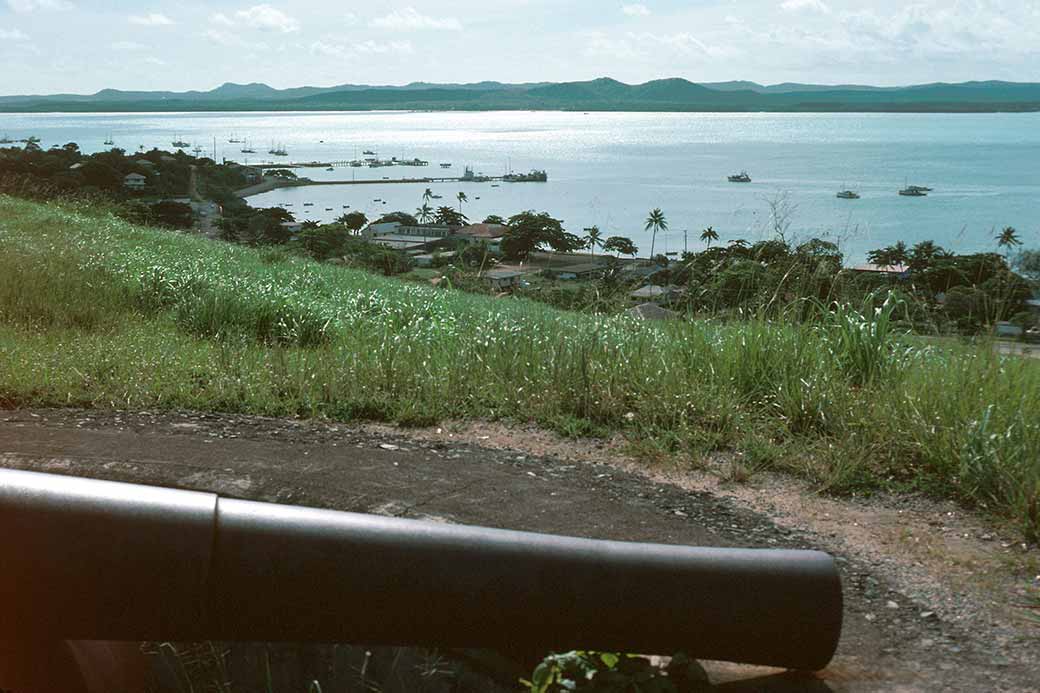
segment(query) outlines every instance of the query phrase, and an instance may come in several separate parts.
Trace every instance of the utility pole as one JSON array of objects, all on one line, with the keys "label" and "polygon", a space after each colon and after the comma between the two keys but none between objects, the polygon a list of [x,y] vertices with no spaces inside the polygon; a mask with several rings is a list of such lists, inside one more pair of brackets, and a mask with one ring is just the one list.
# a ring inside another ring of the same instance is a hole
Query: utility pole
[{"label": "utility pole", "polygon": [[684,228],[683,232],[684,236],[684,254],[688,254],[688,230]]}]

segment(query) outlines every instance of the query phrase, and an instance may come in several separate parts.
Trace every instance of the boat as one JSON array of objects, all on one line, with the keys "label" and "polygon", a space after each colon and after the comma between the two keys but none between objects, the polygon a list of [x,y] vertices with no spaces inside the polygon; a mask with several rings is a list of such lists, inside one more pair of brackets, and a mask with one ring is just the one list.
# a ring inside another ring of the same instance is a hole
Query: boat
[{"label": "boat", "polygon": [[441,199],[444,197],[441,195],[436,195],[436,194],[431,196],[431,199]]},{"label": "boat", "polygon": [[333,208],[331,207],[327,207],[329,208],[325,208],[325,211],[333,211]]},{"label": "boat", "polygon": [[[548,182],[547,172],[543,170],[533,170],[528,173],[521,174],[519,173],[510,173],[503,176],[502,179],[505,182],[515,183],[526,182]],[[487,180],[483,173],[479,173],[472,179],[477,181]]]},{"label": "boat", "polygon": [[932,188],[924,186],[910,185],[905,187],[907,189],[927,193],[932,191]]},{"label": "boat", "polygon": [[14,140],[10,139],[8,135],[5,132],[5,135],[1,138],[0,139],[0,144],[10,144],[14,142]]},{"label": "boat", "polygon": [[171,143],[173,147],[180,149],[189,148],[191,144],[178,138]]},{"label": "boat", "polygon": [[741,171],[741,173],[734,175],[728,175],[728,181],[732,183],[749,183],[753,181],[746,171]]},{"label": "boat", "polygon": [[106,146],[110,146],[114,145],[114,141],[111,135],[110,135],[104,140],[103,144]]},{"label": "boat", "polygon": [[364,152],[363,150],[363,155],[368,156],[376,156],[376,152],[369,150],[365,150]]},{"label": "boat", "polygon": [[228,143],[237,144],[241,144],[245,143],[245,141],[237,138],[233,133],[229,139],[228,138]]},{"label": "boat", "polygon": [[450,163],[440,163],[440,167],[443,168],[448,169],[446,168],[451,168],[452,164]]},{"label": "boat", "polygon": [[285,146],[280,144],[278,145],[272,145],[272,147],[268,153],[275,156],[288,156],[288,151],[283,147]]},{"label": "boat", "polygon": [[203,151],[203,150],[200,146],[196,144],[192,151],[196,156],[197,158]]},{"label": "boat", "polygon": [[842,199],[860,199],[860,195],[852,190],[843,190],[837,193],[836,197]]},{"label": "boat", "polygon": [[491,187],[495,188],[500,187],[500,185],[496,183],[497,184],[492,184]]},{"label": "boat", "polygon": [[927,196],[927,192],[915,186],[910,186],[903,189],[899,190],[899,195],[903,196],[916,197],[922,197]]},{"label": "boat", "polygon": [[309,202],[305,202],[304,204],[303,202],[303,206],[313,206],[313,203]]},{"label": "boat", "polygon": [[325,169],[325,170],[330,172],[335,170],[335,168],[331,166],[330,166]]},{"label": "boat", "polygon": [[345,209],[349,209],[350,207],[350,205],[342,205],[342,208]]}]

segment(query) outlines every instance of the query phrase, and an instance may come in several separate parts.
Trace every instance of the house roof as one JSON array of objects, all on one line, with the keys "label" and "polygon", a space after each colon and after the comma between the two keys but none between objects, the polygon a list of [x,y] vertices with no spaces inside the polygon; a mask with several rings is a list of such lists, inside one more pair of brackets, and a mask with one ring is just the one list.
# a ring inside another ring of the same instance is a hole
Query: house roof
[{"label": "house roof", "polygon": [[456,234],[462,236],[468,236],[474,238],[480,238],[495,239],[500,238],[506,235],[509,229],[505,226],[500,224],[487,224],[481,223],[479,224],[473,224],[457,229]]},{"label": "house roof", "polygon": [[655,298],[670,294],[674,292],[674,288],[655,285],[647,285],[631,292],[630,295],[635,298]]},{"label": "house roof", "polygon": [[868,272],[892,274],[904,274],[910,270],[907,266],[900,264],[885,266],[869,263],[864,263],[853,267],[853,271],[862,272]]},{"label": "house roof", "polygon": [[584,263],[575,264],[558,267],[546,267],[545,270],[556,273],[563,273],[582,274],[603,271],[607,268],[604,265]]},{"label": "house roof", "polygon": [[522,276],[525,273],[515,270],[497,269],[495,270],[491,270],[485,273],[485,277],[489,279],[508,279]]},{"label": "house roof", "polygon": [[625,312],[632,317],[649,320],[672,320],[680,318],[679,313],[664,308],[654,303],[647,302],[636,306]]},{"label": "house roof", "polygon": [[124,177],[124,180],[138,180],[143,181],[147,178],[143,175],[135,172],[128,174]]}]

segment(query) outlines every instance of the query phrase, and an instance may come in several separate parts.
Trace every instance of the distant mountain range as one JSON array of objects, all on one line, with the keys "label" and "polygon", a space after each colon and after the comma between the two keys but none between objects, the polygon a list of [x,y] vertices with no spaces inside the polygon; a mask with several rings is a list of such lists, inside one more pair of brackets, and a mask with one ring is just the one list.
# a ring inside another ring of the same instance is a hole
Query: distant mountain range
[{"label": "distant mountain range", "polygon": [[0,112],[38,112],[298,110],[556,110],[579,111],[675,111],[712,112],[737,111],[810,112],[1003,112],[1040,111],[1040,84],[994,81],[926,84],[902,87],[877,87],[861,85],[823,85],[788,83],[767,86],[745,81],[697,84],[681,78],[664,79],[633,85],[606,78],[578,82],[509,84],[494,82],[463,84],[439,84],[418,82],[402,86],[341,85],[330,87],[301,87],[279,90],[262,83],[240,84],[228,83],[207,92],[125,91],[106,89],[90,95],[69,94],[0,96]]}]

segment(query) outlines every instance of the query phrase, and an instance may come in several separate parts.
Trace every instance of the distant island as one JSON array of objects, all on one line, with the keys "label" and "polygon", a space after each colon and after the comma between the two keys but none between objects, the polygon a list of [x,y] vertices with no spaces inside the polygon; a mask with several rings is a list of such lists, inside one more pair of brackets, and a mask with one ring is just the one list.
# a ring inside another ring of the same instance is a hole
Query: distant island
[{"label": "distant island", "polygon": [[345,85],[276,89],[262,83],[242,84],[227,83],[213,90],[180,92],[103,90],[91,95],[62,94],[0,96],[0,112],[17,112],[302,111],[425,110],[444,111],[521,110],[721,112],[1040,112],[1040,84],[993,81],[925,84],[901,87],[876,87],[860,85],[820,85],[789,83],[766,86],[744,81],[698,84],[678,77],[631,85],[607,78],[575,82],[508,84],[490,81],[468,84],[438,84],[419,82],[401,86]]}]

